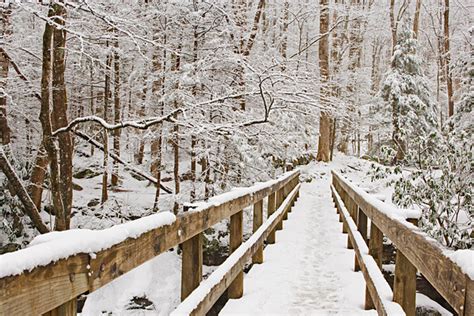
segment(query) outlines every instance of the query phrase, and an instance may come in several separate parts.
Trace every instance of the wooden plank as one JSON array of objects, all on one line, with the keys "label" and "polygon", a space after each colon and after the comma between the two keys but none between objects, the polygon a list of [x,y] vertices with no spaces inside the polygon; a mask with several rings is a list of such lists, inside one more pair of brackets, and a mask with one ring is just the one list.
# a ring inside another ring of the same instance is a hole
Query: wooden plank
[{"label": "wooden plank", "polygon": [[[357,211],[358,207],[354,200],[347,196],[346,197],[346,201],[344,202],[349,213],[351,217],[357,225]],[[348,235],[347,242],[347,248],[349,249],[353,249],[352,240],[351,240]],[[360,269],[358,268],[357,257],[355,259],[355,271],[359,271]],[[347,230],[347,225],[346,228]]]},{"label": "wooden plank", "polygon": [[[243,239],[243,211],[242,211],[231,216],[230,225],[230,240],[229,245],[231,253],[235,251],[242,243]],[[243,297],[243,268],[237,274],[228,289],[228,297],[231,299],[235,299]]]},{"label": "wooden plank", "polygon": [[77,299],[75,298],[63,304],[51,311],[44,314],[46,316],[72,316],[77,315]]},{"label": "wooden plank", "polygon": [[[253,232],[255,233],[262,224],[263,222],[263,200],[260,200],[260,201],[254,204],[253,213]],[[255,264],[259,264],[263,263],[263,244],[262,246],[258,248],[256,252],[253,256],[251,261]]]},{"label": "wooden plank", "polygon": [[[383,282],[386,289],[391,292],[390,287],[383,277],[381,270],[371,271],[369,273],[368,265],[370,260],[374,260],[372,256],[364,255],[363,254],[361,249],[368,248],[364,242],[358,243],[355,236],[361,234],[357,231],[357,227],[349,213],[350,212],[344,210],[342,205],[339,204],[343,202],[342,201],[336,192],[336,203],[343,217],[343,221],[347,224],[348,230],[348,235],[351,240],[354,247],[355,256],[359,257],[360,267],[365,279],[367,288],[373,303],[379,315],[389,315],[389,314],[385,306],[391,304],[391,309],[393,312],[398,306],[401,313],[396,313],[396,315],[400,315],[404,313],[399,305],[392,305],[392,302],[388,302],[382,298],[381,294],[379,293],[381,284],[379,283],[376,287],[372,274],[376,272],[376,276],[380,282]],[[331,186],[331,190],[335,191],[335,187]]]},{"label": "wooden plank", "polygon": [[181,301],[183,301],[194,289],[198,287],[201,281],[202,277],[203,254],[202,245],[202,233],[201,233],[187,240],[182,243],[182,252],[181,287]]},{"label": "wooden plank", "polygon": [[457,313],[462,314],[461,307],[465,305],[465,296],[466,288],[465,275],[457,264],[456,264],[443,254],[443,248],[439,243],[426,239],[425,235],[418,229],[407,225],[396,219],[391,218],[377,207],[383,202],[374,200],[366,193],[360,190],[355,191],[348,182],[335,172],[333,170],[333,175],[337,180],[342,190],[348,193],[365,212],[369,219],[376,224],[379,228],[395,245],[406,257],[426,278],[446,300],[453,308]]},{"label": "wooden plank", "polygon": [[[363,210],[358,207],[354,202],[355,206],[353,212],[354,212],[354,216],[357,220],[357,226],[358,230],[364,239],[367,244],[367,217],[363,211]],[[354,267],[355,272],[360,271],[360,268],[359,263],[357,258],[355,258]]]},{"label": "wooden plank", "polygon": [[403,309],[408,316],[415,316],[416,304],[416,267],[406,258],[402,252],[398,249],[396,254],[395,273],[394,285],[393,294],[393,300],[401,305]]},{"label": "wooden plank", "polygon": [[[282,198],[281,196],[282,202],[283,202],[287,196],[291,191],[290,186],[291,186],[291,182],[290,182],[281,190],[282,192]],[[288,219],[288,209],[289,209],[291,205],[288,206],[287,210],[283,216],[283,218],[282,222]]]},{"label": "wooden plank", "polygon": [[470,316],[474,316],[474,281],[467,276],[466,277],[466,281],[465,300],[465,304],[463,308],[462,307],[463,314],[461,315]]},{"label": "wooden plank", "polygon": [[[276,209],[278,209],[281,205],[284,200],[284,196],[283,189],[285,188],[281,188],[281,189],[277,191],[276,196]],[[279,222],[276,228],[276,230],[282,230],[283,228],[283,220]]]},{"label": "wooden plank", "polygon": [[39,269],[35,269],[17,276],[12,276],[0,279],[0,315],[40,315],[50,311],[64,303],[76,298],[80,294],[88,291],[88,273],[87,266],[89,263],[89,255],[85,254],[80,254],[65,260],[60,260],[55,263]]},{"label": "wooden plank", "polygon": [[144,234],[135,239],[129,239],[108,249],[98,252],[93,260],[86,254],[78,254],[51,264],[33,269],[20,275],[0,278],[0,315],[24,315],[43,314],[88,291],[92,292],[163,252],[191,238],[217,223],[275,192],[298,176],[300,172],[294,172],[276,183],[228,202],[196,212],[190,211],[178,217],[172,225],[162,226]]},{"label": "wooden plank", "polygon": [[[269,195],[268,200],[268,217],[269,217],[275,212],[276,208],[276,193],[273,193]],[[268,236],[267,241],[268,244],[274,244],[276,240],[276,234],[275,230],[272,230]]]},{"label": "wooden plank", "polygon": [[[282,221],[284,210],[278,209],[279,213],[272,219],[268,219],[269,222],[267,227],[249,248],[243,252],[230,269],[225,272],[220,281],[210,287],[211,289],[204,296],[200,296],[203,292],[196,291],[190,295],[187,300],[193,299],[193,304],[191,304],[196,306],[193,310],[181,309],[187,301],[183,302],[171,315],[181,315],[185,314],[194,315],[205,315],[225,291],[229,285],[240,272],[243,268],[246,262],[249,260],[268,237],[272,231],[274,231],[279,221]],[[287,198],[285,203],[291,203],[291,201],[297,197],[297,193],[301,185],[297,185]],[[194,294],[199,301],[198,303],[193,298]],[[201,286],[209,286],[204,284],[205,280]]]},{"label": "wooden plank", "polygon": [[[383,234],[372,221],[370,232],[369,249],[369,253],[374,259],[380,270],[382,267],[383,245]],[[376,308],[371,298],[368,288],[366,286],[365,303],[365,309],[367,310]]]}]

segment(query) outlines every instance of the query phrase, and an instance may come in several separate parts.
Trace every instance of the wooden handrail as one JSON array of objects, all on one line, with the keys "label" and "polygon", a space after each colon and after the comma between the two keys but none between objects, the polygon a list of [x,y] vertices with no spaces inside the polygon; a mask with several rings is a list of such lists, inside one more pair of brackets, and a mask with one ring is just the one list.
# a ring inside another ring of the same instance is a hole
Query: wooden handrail
[{"label": "wooden handrail", "polygon": [[[345,205],[354,205],[353,209],[349,211],[350,215],[357,224],[357,229],[361,232],[365,223],[365,228],[367,232],[367,218],[372,222],[374,228],[390,239],[397,249],[397,262],[398,268],[395,273],[394,300],[400,304],[408,315],[413,315],[415,310],[416,273],[417,269],[436,289],[459,315],[474,315],[474,281],[462,271],[460,267],[446,256],[444,252],[445,248],[439,243],[427,237],[421,230],[399,215],[387,210],[389,205],[376,199],[361,189],[353,185],[336,172],[332,170],[333,185],[338,194],[342,199]],[[369,241],[369,248],[372,240],[366,237]]]},{"label": "wooden handrail", "polygon": [[[87,253],[81,253],[41,266],[36,267],[30,271],[25,271],[21,274],[0,278],[0,315],[40,315],[55,310],[52,314],[70,315],[75,313],[75,302],[77,297],[86,292],[92,292],[147,261],[179,244],[183,244],[183,259],[188,258],[195,260],[197,265],[202,265],[202,251],[199,240],[202,232],[220,221],[239,213],[244,209],[285,188],[296,186],[299,181],[299,171],[295,170],[285,174],[277,180],[271,181],[264,184],[258,184],[245,190],[241,194],[233,192],[225,194],[199,206],[197,210],[190,211],[178,216],[172,224],[162,226],[142,234],[136,238],[129,238],[107,249],[102,250],[91,256]],[[193,243],[198,246],[197,251],[191,247],[185,247],[185,243]],[[200,273],[201,270],[193,266],[191,273]],[[188,281],[188,275],[182,278],[182,282]],[[197,287],[198,283],[187,288]],[[183,276],[190,271],[183,271]],[[200,281],[200,277],[192,279]],[[199,263],[199,254],[201,259]]]},{"label": "wooden handrail", "polygon": [[171,315],[205,315],[234,280],[247,263],[263,244],[269,235],[283,219],[298,196],[300,185],[299,183],[288,195],[281,205],[253,235],[243,244],[232,253],[218,269],[213,272],[210,276],[183,301]]},{"label": "wooden handrail", "polygon": [[367,285],[367,289],[370,294],[371,300],[379,315],[404,315],[405,313],[400,305],[391,301],[393,294],[389,284],[384,278],[382,271],[380,270],[376,261],[369,253],[369,249],[362,234],[358,230],[357,226],[333,185],[331,185],[331,190],[336,207],[343,221],[343,224],[346,225],[348,235],[356,256],[358,265],[362,271]]}]

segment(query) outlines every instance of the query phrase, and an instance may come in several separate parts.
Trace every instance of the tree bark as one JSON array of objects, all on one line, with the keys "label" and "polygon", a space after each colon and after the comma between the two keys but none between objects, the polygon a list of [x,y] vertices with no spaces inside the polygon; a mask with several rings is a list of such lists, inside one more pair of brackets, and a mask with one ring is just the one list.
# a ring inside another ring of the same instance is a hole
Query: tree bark
[{"label": "tree bark", "polygon": [[[1,143],[5,145],[10,143],[10,129],[8,125],[7,114],[7,97],[6,93],[7,85],[7,81],[10,61],[3,49],[0,52],[0,131]],[[11,9],[7,6],[8,7],[0,6],[0,37],[6,43],[7,38],[11,32],[11,26],[10,21]]]},{"label": "tree bark", "polygon": [[[66,230],[65,211],[61,194],[60,173],[58,152],[52,136],[52,124],[50,114],[50,92],[52,68],[52,64],[53,32],[54,34],[53,26],[45,22],[45,29],[43,35],[42,54],[43,52],[41,86],[41,101],[40,120],[43,132],[43,138],[45,149],[48,155],[50,174],[50,188],[54,212],[56,215],[55,230]],[[49,7],[48,17],[52,17],[57,15],[56,7],[59,5],[54,5]]]},{"label": "tree bark", "polygon": [[416,0],[415,14],[414,15],[413,30],[414,38],[416,39],[418,38],[419,26],[420,22],[421,4],[422,0]]},{"label": "tree bark", "polygon": [[449,21],[449,12],[450,4],[449,0],[445,0],[444,15],[444,20],[443,24],[444,26],[444,44],[445,62],[444,62],[446,69],[446,82],[447,86],[448,106],[448,118],[454,115],[453,87],[452,76],[450,68],[451,68],[451,57],[450,44]]},{"label": "tree bark", "polygon": [[[118,39],[115,39],[114,41],[113,64],[114,62],[114,123],[116,124],[121,121],[121,113],[120,92],[121,88],[120,81],[120,57],[118,52],[119,46]],[[120,145],[121,129],[117,129],[113,131],[113,150],[114,154],[120,157]],[[118,186],[119,179],[118,172],[118,166],[114,159],[112,168],[111,185],[114,187]]]},{"label": "tree bark", "polygon": [[392,54],[390,55],[393,55],[393,53],[397,44],[397,24],[395,20],[395,11],[394,13],[395,7],[395,0],[390,0],[390,23],[392,39]]},{"label": "tree bark", "polygon": [[[155,78],[152,84],[152,97],[155,101],[158,109],[157,113],[159,116],[163,115],[164,109],[164,103],[158,100],[164,95],[165,68],[161,59],[162,58],[165,62],[166,52],[156,48],[152,61],[152,65],[155,73]],[[159,201],[161,180],[162,160],[163,125],[161,124],[154,129],[154,138],[151,144],[151,154],[153,162],[152,170],[152,174],[156,177],[157,181],[156,188],[154,205],[154,209],[158,210],[159,204],[158,206]],[[166,36],[162,42],[166,43]]]},{"label": "tree bark", "polygon": [[[329,60],[328,37],[327,33],[329,29],[329,13],[328,0],[320,0],[320,34],[325,34],[319,42],[319,65],[320,71],[321,93],[321,99],[320,101],[323,105],[328,94],[328,89],[327,85],[329,76]],[[321,110],[320,118],[319,137],[317,158],[317,161],[322,161],[326,162],[330,161],[331,131],[332,120],[330,115],[326,110]]]},{"label": "tree bark", "polygon": [[[109,144],[108,136],[108,132],[105,128],[103,131],[104,157],[103,155],[103,168],[104,168],[102,180],[102,187],[101,204],[105,203],[108,199],[108,149],[109,151],[108,142]],[[107,56],[106,63],[105,73],[104,100],[103,117],[106,122],[107,120],[109,107],[110,87],[110,73],[112,62],[112,57],[110,54]],[[108,41],[106,45],[108,48]]]},{"label": "tree bark", "polygon": [[0,147],[0,168],[7,178],[12,189],[19,198],[23,205],[26,214],[28,215],[36,229],[41,233],[46,233],[50,231],[48,227],[44,224],[40,216],[39,211],[36,207],[33,201],[29,195],[15,171],[9,162],[5,153],[3,147]]},{"label": "tree bark", "polygon": [[[179,126],[176,122],[173,126],[173,154],[174,166],[173,170],[175,186],[175,201],[173,209],[174,213],[177,214],[179,210],[179,202],[177,199],[180,192],[179,164]],[[178,73],[180,69],[180,63],[181,59],[179,54],[175,54],[175,61],[171,71]],[[178,99],[173,101],[176,110],[179,106]],[[175,84],[175,89],[178,90],[179,88],[179,83],[177,80]],[[179,53],[181,50],[181,43],[177,49]],[[175,114],[174,118],[177,119],[178,115],[179,114]]]},{"label": "tree bark", "polygon": [[[54,27],[53,42],[53,56],[52,79],[52,94],[53,100],[52,123],[54,130],[68,125],[68,119],[67,115],[68,109],[67,97],[65,79],[65,69],[66,63],[65,59],[66,31],[64,27],[67,14],[64,4],[53,4],[55,15],[54,21],[62,28]],[[73,144],[70,133],[61,133],[58,137],[59,153],[60,183],[60,187],[62,198],[64,223],[56,222],[56,227],[69,229],[70,218],[72,206],[73,193],[72,184],[72,174]]]}]

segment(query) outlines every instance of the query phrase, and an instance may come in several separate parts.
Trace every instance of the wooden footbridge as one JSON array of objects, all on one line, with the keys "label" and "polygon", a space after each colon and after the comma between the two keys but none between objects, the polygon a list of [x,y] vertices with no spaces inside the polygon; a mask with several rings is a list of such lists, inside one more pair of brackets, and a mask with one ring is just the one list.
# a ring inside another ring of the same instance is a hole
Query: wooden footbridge
[{"label": "wooden footbridge", "polygon": [[[290,171],[278,179],[215,198],[195,209],[184,213],[165,225],[159,225],[93,254],[79,253],[11,275],[3,275],[0,279],[0,315],[76,315],[77,297],[85,293],[90,293],[173,247],[182,246],[181,304],[173,311],[172,315],[204,315],[210,310],[226,290],[230,299],[240,299],[244,292],[244,266],[248,263],[261,264],[265,269],[264,246],[277,247],[276,231],[281,230],[300,194],[299,171]],[[378,315],[415,315],[416,273],[421,273],[442,296],[458,315],[474,315],[474,282],[453,262],[446,256],[442,246],[426,237],[412,222],[416,219],[405,219],[388,212],[383,202],[377,200],[336,172],[332,172],[331,194],[343,227],[343,233],[347,233],[347,247],[355,251],[354,271],[362,271],[366,284],[365,309],[376,309]],[[202,248],[202,234],[208,228],[230,217],[230,256],[206,280],[202,280],[203,255]],[[383,276],[381,271],[384,236],[390,240],[397,249],[393,291]],[[253,234],[244,243],[243,236],[243,209],[253,205]],[[17,255],[13,253],[6,257],[0,256],[0,265],[14,264]],[[36,246],[21,250],[23,256]]]}]

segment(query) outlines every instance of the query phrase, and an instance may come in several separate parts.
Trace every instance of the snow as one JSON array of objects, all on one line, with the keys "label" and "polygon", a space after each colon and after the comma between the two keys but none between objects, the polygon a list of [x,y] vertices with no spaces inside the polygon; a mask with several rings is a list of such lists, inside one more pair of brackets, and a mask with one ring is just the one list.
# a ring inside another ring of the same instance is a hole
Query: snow
[{"label": "snow", "polygon": [[438,312],[440,316],[452,316],[453,314],[445,309],[445,308],[425,295],[420,293],[416,293],[416,303],[418,307],[426,307],[430,309],[430,310],[434,310]]},{"label": "snow", "polygon": [[215,285],[219,284],[226,274],[239,260],[256,242],[272,224],[278,216],[282,214],[290,202],[290,198],[296,190],[300,190],[298,185],[290,194],[281,205],[260,227],[251,237],[231,254],[208,278],[201,283],[199,287],[190,294],[178,307],[171,315],[189,315],[207,295]]},{"label": "snow", "polygon": [[346,248],[346,235],[341,233],[342,227],[335,209],[331,203],[330,184],[330,168],[338,165],[320,163],[302,167],[302,176],[307,179],[313,178],[312,182],[306,182],[301,185],[300,196],[281,231],[277,231],[276,244],[266,246],[264,253],[264,264],[254,266],[244,277],[244,296],[238,300],[229,300],[220,313],[222,315],[325,315],[329,314],[352,315],[377,315],[376,310],[364,311],[365,284],[362,273],[353,271],[354,251]]},{"label": "snow", "polygon": [[471,280],[474,280],[474,250],[470,249],[462,249],[464,250],[449,251],[445,251],[445,253],[449,259],[455,263],[461,268],[463,272],[467,274]]},{"label": "snow", "polygon": [[28,247],[15,252],[0,255],[0,278],[12,275],[20,274],[24,271],[30,271],[34,268],[40,266],[44,266],[61,259],[65,259],[79,253],[88,253],[92,254],[111,247],[129,238],[136,238],[147,232],[162,226],[172,224],[176,219],[175,215],[170,212],[163,212],[135,220],[127,223],[118,225],[102,230],[75,229],[59,232],[52,232],[38,236],[32,240]]},{"label": "snow", "polygon": [[228,192],[212,197],[206,201],[195,203],[192,205],[197,206],[191,211],[198,212],[207,209],[211,207],[215,207],[223,204],[230,201],[244,196],[248,194],[252,194],[276,184],[281,181],[285,179],[290,177],[299,172],[299,170],[297,169],[292,171],[285,173],[278,178],[274,180],[268,180],[270,181],[256,183],[255,185],[249,187],[235,188],[232,189]]},{"label": "snow", "polygon": [[[81,314],[84,316],[91,316],[107,314],[122,315],[125,313],[128,315],[168,315],[171,310],[180,303],[180,282],[181,268],[179,255],[175,252],[166,252],[141,265],[90,294],[88,296]],[[130,300],[134,297],[145,297],[153,303],[152,310],[148,311],[144,310],[126,310],[130,303]]]},{"label": "snow", "polygon": [[414,225],[406,221],[406,219],[417,218],[421,217],[421,211],[409,209],[402,209],[398,208],[393,205],[384,202],[379,199],[378,196],[367,193],[366,191],[354,185],[344,178],[344,176],[339,173],[338,174],[341,180],[349,186],[359,195],[370,204],[386,215],[393,220],[397,220],[401,223],[411,228],[415,228]]}]

